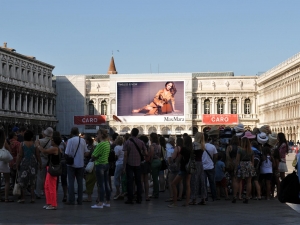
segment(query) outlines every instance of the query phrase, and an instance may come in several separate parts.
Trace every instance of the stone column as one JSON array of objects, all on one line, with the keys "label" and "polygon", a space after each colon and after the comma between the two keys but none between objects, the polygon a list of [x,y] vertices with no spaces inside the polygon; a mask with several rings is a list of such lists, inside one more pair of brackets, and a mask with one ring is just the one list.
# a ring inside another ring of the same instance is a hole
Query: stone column
[{"label": "stone column", "polygon": [[[3,104],[2,100],[3,92],[1,88],[0,90],[0,109],[2,109],[2,104]],[[0,65],[0,67],[2,67],[2,65]],[[0,73],[1,75],[1,71],[0,69]],[[3,68],[1,68],[1,69],[2,69]]]},{"label": "stone column", "polygon": [[5,94],[5,110],[8,110],[9,108],[9,93],[10,95],[9,91],[6,91]]},{"label": "stone column", "polygon": [[43,114],[44,114],[44,109],[43,100],[45,99],[41,98],[40,107],[40,113]]},{"label": "stone column", "polygon": [[24,108],[24,112],[27,112],[27,94],[25,94],[25,99]]},{"label": "stone column", "polygon": [[239,114],[244,114],[243,110],[242,112],[243,97],[239,97]]},{"label": "stone column", "polygon": [[201,118],[202,114],[202,98],[201,97],[197,99],[197,113],[199,118]]},{"label": "stone column", "polygon": [[14,111],[16,110],[15,107],[16,96],[15,92],[10,93],[12,94],[11,106],[11,110]]},{"label": "stone column", "polygon": [[49,115],[53,115],[52,110],[53,99],[50,99],[49,108]]},{"label": "stone column", "polygon": [[34,113],[38,113],[38,110],[39,98],[40,97],[36,96],[34,104],[35,104],[35,109]]},{"label": "stone column", "polygon": [[215,99],[213,96],[211,104],[211,110],[210,114],[215,114]]},{"label": "stone column", "polygon": [[[4,76],[3,75],[2,66],[2,62],[0,62],[0,75]],[[0,54],[0,58],[1,60],[1,56]]]},{"label": "stone column", "polygon": [[30,100],[30,104],[29,108],[30,106],[29,111],[31,113],[33,113],[33,103],[34,99],[32,95],[29,96]]},{"label": "stone column", "polygon": [[46,98],[45,101],[45,107],[44,112],[45,110],[44,114],[47,115],[48,115],[48,98]]},{"label": "stone column", "polygon": [[228,111],[228,97],[227,97],[223,100],[224,102],[224,110],[223,114],[229,114]]}]

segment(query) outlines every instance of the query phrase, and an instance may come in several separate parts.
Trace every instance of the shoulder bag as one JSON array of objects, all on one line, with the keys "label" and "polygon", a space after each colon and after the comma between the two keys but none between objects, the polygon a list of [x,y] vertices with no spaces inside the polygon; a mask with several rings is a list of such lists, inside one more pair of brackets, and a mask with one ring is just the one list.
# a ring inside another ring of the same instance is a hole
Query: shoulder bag
[{"label": "shoulder bag", "polygon": [[135,142],[131,137],[129,140],[134,143],[134,144],[140,155],[141,161],[142,163],[144,161],[144,157],[141,153],[141,151],[137,144]]},{"label": "shoulder bag", "polygon": [[18,170],[16,174],[15,182],[13,190],[13,195],[17,196],[21,195],[21,189],[20,185],[17,180],[18,180]]},{"label": "shoulder bag", "polygon": [[52,156],[53,156],[51,153],[50,157],[48,171],[50,175],[56,177],[61,175],[62,173],[61,157],[61,155],[59,151],[59,147],[58,149],[59,162],[60,163],[56,165],[52,164]]},{"label": "shoulder bag", "polygon": [[74,163],[74,159],[77,153],[80,143],[81,138],[79,136],[79,142],[75,153],[74,156],[71,156],[67,154],[65,154],[65,160],[67,165],[73,165]]},{"label": "shoulder bag", "polygon": [[13,158],[10,152],[4,148],[0,149],[0,161],[8,162],[12,160]]}]

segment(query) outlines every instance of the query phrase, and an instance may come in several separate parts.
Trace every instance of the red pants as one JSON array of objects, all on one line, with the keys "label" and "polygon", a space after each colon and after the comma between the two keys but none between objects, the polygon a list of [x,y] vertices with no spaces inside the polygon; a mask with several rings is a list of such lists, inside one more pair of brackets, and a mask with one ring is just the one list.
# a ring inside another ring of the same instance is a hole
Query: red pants
[{"label": "red pants", "polygon": [[[57,177],[52,176],[47,172],[45,183],[44,189],[45,187],[46,204],[51,205],[54,207],[57,207],[57,192],[56,188],[57,182]],[[47,166],[47,170],[48,172],[48,168]]]}]

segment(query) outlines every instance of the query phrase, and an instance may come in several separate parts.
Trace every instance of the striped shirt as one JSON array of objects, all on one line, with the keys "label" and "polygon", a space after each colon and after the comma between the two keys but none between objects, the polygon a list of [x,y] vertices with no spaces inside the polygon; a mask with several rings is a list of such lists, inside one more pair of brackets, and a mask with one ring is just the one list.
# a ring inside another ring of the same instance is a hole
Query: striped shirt
[{"label": "striped shirt", "polygon": [[103,141],[98,144],[94,150],[93,154],[91,155],[94,156],[96,158],[95,163],[95,165],[104,164],[108,164],[108,159],[110,151],[110,142],[108,141]]}]

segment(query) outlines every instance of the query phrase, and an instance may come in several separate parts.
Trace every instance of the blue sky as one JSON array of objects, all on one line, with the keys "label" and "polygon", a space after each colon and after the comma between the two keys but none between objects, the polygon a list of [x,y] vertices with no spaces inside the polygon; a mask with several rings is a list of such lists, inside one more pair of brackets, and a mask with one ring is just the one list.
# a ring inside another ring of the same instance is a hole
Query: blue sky
[{"label": "blue sky", "polygon": [[300,22],[299,15],[300,1],[296,0],[201,0],[94,0],[79,1],[75,0],[0,0],[0,45],[7,41],[8,47],[15,48],[20,54],[35,56],[37,59],[55,66],[53,75],[72,74],[106,74],[113,50],[118,73],[141,73],[206,72],[232,71],[237,75],[255,75],[268,70],[300,51]]}]

